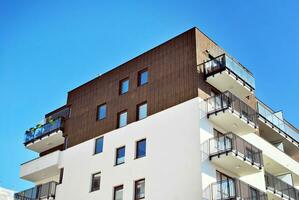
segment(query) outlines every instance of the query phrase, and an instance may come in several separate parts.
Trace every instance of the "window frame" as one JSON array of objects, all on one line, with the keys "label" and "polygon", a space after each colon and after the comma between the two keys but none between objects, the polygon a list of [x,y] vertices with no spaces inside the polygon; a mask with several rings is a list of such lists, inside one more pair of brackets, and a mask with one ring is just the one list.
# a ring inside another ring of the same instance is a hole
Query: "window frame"
[{"label": "window frame", "polygon": [[[102,137],[99,137],[95,139],[94,148],[94,155],[95,155],[99,154],[103,152],[104,142],[104,136],[100,136]],[[96,152],[97,146],[97,141],[100,139],[102,139],[102,148],[101,152]]]},{"label": "window frame", "polygon": [[[146,68],[144,69],[139,71],[138,74],[137,81],[137,85],[138,87],[148,84],[149,80],[149,73],[148,68]],[[147,72],[147,81],[145,83],[141,84],[141,78],[143,73],[144,73]]]},{"label": "window frame", "polygon": [[[141,178],[143,179],[136,180],[134,183],[134,200],[146,199],[145,198],[145,178]],[[138,183],[141,183],[139,182],[144,182],[144,196],[139,198],[137,196],[137,187]]]},{"label": "window frame", "polygon": [[[136,106],[136,121],[138,121],[144,119],[148,117],[148,105],[147,101],[145,101],[141,103]],[[146,105],[146,117],[140,118],[139,117],[140,111],[140,107],[144,105]]]},{"label": "window frame", "polygon": [[[115,155],[115,162],[114,166],[116,166],[121,165],[125,163],[126,148],[125,144],[124,146],[119,146],[121,147],[116,148]],[[118,152],[121,148],[122,150],[124,147],[124,157],[123,161],[124,162],[118,163]]]},{"label": "window frame", "polygon": [[[107,114],[108,108],[107,107],[107,103],[103,103],[97,106],[97,116],[96,117],[97,121],[99,121],[103,120],[107,118]],[[99,114],[100,116],[100,108],[103,106],[105,106],[105,110],[106,108],[105,113],[105,117],[104,118],[100,118]]]},{"label": "window frame", "polygon": [[[124,185],[117,185],[119,186],[114,186],[113,193],[113,200],[116,200],[116,192],[119,191],[117,190],[121,188],[121,189],[123,193]],[[123,200],[123,195],[122,198]]]},{"label": "window frame", "polygon": [[[146,146],[147,142],[146,138],[144,138],[139,140],[136,142],[136,146],[135,149],[136,147],[135,152],[135,159],[137,159],[141,158],[146,157],[146,152],[147,144]],[[138,156],[138,145],[141,141],[142,142],[145,141],[145,155],[141,156]]]},{"label": "window frame", "polygon": [[[128,110],[127,109],[119,112],[118,111],[117,118],[117,128],[121,128],[127,126],[128,124]],[[122,126],[120,126],[120,122],[121,114],[123,114],[126,113],[127,114],[126,119],[126,125]]]},{"label": "window frame", "polygon": [[[129,77],[127,77],[119,81],[119,95],[123,95],[129,92],[130,84],[130,82]],[[122,88],[124,82],[125,82],[128,81],[128,90],[125,92],[122,91],[122,90],[123,86]]]},{"label": "window frame", "polygon": [[[101,172],[95,172],[97,173],[93,173],[91,176],[91,183],[90,192],[94,192],[100,190],[101,188]],[[99,175],[99,188],[98,189],[94,189],[93,186],[96,174],[97,175]]]}]

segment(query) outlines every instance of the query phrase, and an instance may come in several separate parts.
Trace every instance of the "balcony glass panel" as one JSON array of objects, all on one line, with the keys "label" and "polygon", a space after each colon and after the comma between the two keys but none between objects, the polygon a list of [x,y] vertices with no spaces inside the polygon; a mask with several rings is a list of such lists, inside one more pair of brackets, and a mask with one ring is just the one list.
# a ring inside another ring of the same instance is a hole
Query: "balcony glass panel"
[{"label": "balcony glass panel", "polygon": [[237,152],[239,156],[257,166],[260,168],[263,166],[262,151],[256,147],[246,141],[240,137],[232,133],[229,133],[219,137],[211,138],[209,142],[210,146],[209,154],[211,157],[216,156],[223,153],[230,152],[230,151]]},{"label": "balcony glass panel", "polygon": [[278,128],[279,130],[283,132],[289,136],[294,140],[298,142],[299,142],[299,133],[298,133],[293,129],[284,121],[277,116],[270,110],[264,105],[262,103],[258,102],[258,112],[260,116],[269,122],[274,126]]},{"label": "balcony glass panel", "polygon": [[50,183],[43,184],[27,190],[17,193],[14,196],[15,200],[37,200],[45,198],[50,198],[50,197],[54,198],[55,196],[57,183],[55,182],[48,182]]},{"label": "balcony glass panel", "polygon": [[51,122],[45,123],[45,124],[38,128],[34,130],[26,131],[25,136],[25,143],[28,143],[35,140],[36,139],[48,134],[57,130],[61,130],[59,129],[63,128],[63,118],[58,118]]},{"label": "balcony glass panel", "polygon": [[273,191],[273,192],[278,194],[285,198],[290,199],[299,200],[299,190],[288,184],[280,179],[269,173],[265,172],[265,177],[266,185],[267,189]]},{"label": "balcony glass panel", "polygon": [[[219,181],[210,185],[210,194],[208,194],[208,197],[203,198],[205,199],[216,200],[237,199],[244,199],[249,200],[254,199],[265,200],[267,199],[267,195],[263,192],[237,179],[229,178],[226,180]],[[254,190],[254,193],[250,191]]]},{"label": "balcony glass panel", "polygon": [[237,113],[248,121],[251,122],[256,126],[257,124],[257,115],[256,111],[230,92],[226,91],[226,92],[213,96],[207,99],[207,111],[208,115],[213,114],[226,109],[231,109],[236,113]]},{"label": "balcony glass panel", "polygon": [[208,76],[212,75],[224,70],[227,68],[231,71],[237,76],[245,82],[251,87],[254,89],[255,87],[255,80],[251,73],[244,67],[239,63],[234,60],[227,55],[224,54],[204,63],[205,74]]}]

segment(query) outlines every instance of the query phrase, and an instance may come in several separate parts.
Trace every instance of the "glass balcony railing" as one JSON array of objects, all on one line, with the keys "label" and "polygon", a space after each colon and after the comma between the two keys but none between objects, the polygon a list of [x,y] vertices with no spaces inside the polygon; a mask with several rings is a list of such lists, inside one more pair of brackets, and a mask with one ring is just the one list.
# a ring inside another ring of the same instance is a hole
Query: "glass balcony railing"
[{"label": "glass balcony railing", "polygon": [[297,132],[292,128],[291,128],[289,124],[288,124],[282,119],[277,116],[270,110],[264,105],[262,103],[258,102],[258,113],[260,117],[261,117],[279,130],[279,132],[282,132],[289,136],[291,138],[298,143],[299,143],[299,133]]},{"label": "glass balcony railing", "polygon": [[257,115],[256,111],[244,102],[234,95],[228,91],[226,91],[226,92],[218,94],[207,99],[206,98],[207,106],[207,112],[208,116],[227,109],[231,109],[234,113],[238,114],[240,117],[245,119],[256,127],[257,127]]},{"label": "glass balcony railing", "polygon": [[279,195],[284,198],[289,199],[295,200],[299,200],[299,190],[288,184],[280,179],[269,173],[265,172],[265,177],[266,185],[267,189],[272,191],[274,193]]},{"label": "glass balcony railing", "polygon": [[35,140],[53,132],[58,130],[62,130],[63,128],[64,121],[63,118],[58,118],[52,121],[53,122],[48,122],[33,130],[26,131],[25,134],[25,142],[23,143],[27,144]]},{"label": "glass balcony railing", "polygon": [[237,179],[229,178],[228,179],[216,182],[216,183],[211,184],[209,194],[203,199],[210,200],[240,200],[238,199],[247,200],[267,200],[267,194],[248,184]]},{"label": "glass balcony railing", "polygon": [[255,89],[255,80],[252,74],[243,66],[227,55],[223,54],[215,58],[204,63],[203,64],[204,66],[204,70],[206,77],[213,75],[227,69],[234,74],[250,87],[250,88]]},{"label": "glass balcony railing", "polygon": [[52,181],[52,182],[47,183],[45,184],[39,185],[30,189],[17,193],[15,193],[14,198],[16,200],[31,200],[50,199],[55,199],[55,196],[57,183]]},{"label": "glass balcony railing", "polygon": [[209,141],[209,146],[210,150],[209,151],[210,157],[217,156],[224,153],[230,152],[234,152],[239,156],[243,158],[243,160],[246,160],[252,164],[260,168],[260,170],[263,166],[263,164],[262,151],[256,147],[235,134],[231,133],[229,133],[219,137],[211,138]]}]

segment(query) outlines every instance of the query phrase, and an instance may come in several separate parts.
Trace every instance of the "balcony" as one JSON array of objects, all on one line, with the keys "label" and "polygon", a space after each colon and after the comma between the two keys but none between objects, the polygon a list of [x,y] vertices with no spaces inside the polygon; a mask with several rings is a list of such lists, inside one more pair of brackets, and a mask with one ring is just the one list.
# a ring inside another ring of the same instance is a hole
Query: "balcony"
[{"label": "balcony", "polygon": [[244,67],[239,63],[227,55],[224,54],[217,57],[202,64],[203,65],[205,77],[207,82],[212,85],[220,91],[222,92],[226,91],[230,91],[235,95],[241,98],[244,98],[252,94],[255,88],[255,80],[252,74]]},{"label": "balcony", "polygon": [[209,139],[209,156],[211,161],[215,164],[221,167],[230,171],[233,170],[234,173],[240,176],[244,176],[250,174],[259,172],[263,165],[262,151],[257,148],[240,137],[232,133],[229,133],[222,136]]},{"label": "balcony", "polygon": [[268,192],[269,196],[271,196],[273,200],[274,199],[278,199],[295,200],[299,200],[299,190],[298,190],[292,186],[286,183],[285,182],[269,173],[265,172],[265,176],[266,188]]},{"label": "balcony", "polygon": [[256,111],[230,92],[226,91],[226,92],[216,95],[206,99],[207,105],[207,116],[209,119],[211,121],[228,132],[240,133],[244,133],[255,132],[257,128],[257,115]]},{"label": "balcony", "polygon": [[26,131],[24,145],[29,149],[37,152],[40,153],[53,148],[60,145],[64,144],[63,128],[64,126],[64,118],[61,117],[56,119],[39,126],[37,128]]},{"label": "balcony", "polygon": [[14,198],[16,200],[39,200],[44,199],[42,200],[49,199],[55,199],[56,188],[57,184],[56,182],[50,182],[45,184],[39,185],[35,187],[21,192],[15,193]]},{"label": "balcony", "polygon": [[59,165],[59,164],[61,153],[60,151],[57,151],[46,155],[27,162],[22,164],[21,166],[20,175],[21,178],[32,182],[36,182],[53,177],[58,176],[60,172]]},{"label": "balcony", "polygon": [[239,199],[246,200],[267,200],[267,194],[264,192],[248,184],[237,179],[229,178],[229,179],[221,181],[211,184],[207,191],[205,191],[204,198],[202,199],[209,200],[241,200]]},{"label": "balcony", "polygon": [[[299,132],[282,118],[283,117],[280,117],[264,104],[262,102],[258,102],[258,119],[263,123],[260,123],[261,129],[269,133],[277,133],[275,134],[269,134],[269,137],[268,135],[270,141],[277,141],[286,140],[290,143],[293,143],[298,149],[299,147]],[[266,133],[264,137],[267,137]]]}]

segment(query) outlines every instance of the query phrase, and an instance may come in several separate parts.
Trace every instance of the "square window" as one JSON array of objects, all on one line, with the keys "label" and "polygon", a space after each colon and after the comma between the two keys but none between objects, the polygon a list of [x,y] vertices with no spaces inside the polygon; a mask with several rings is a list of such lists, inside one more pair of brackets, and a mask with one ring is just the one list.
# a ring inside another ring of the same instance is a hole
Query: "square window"
[{"label": "square window", "polygon": [[125,146],[121,147],[116,150],[116,158],[115,165],[119,165],[125,163]]},{"label": "square window", "polygon": [[141,179],[143,180],[139,180],[135,182],[135,200],[137,200],[144,199],[145,197],[145,179]]},{"label": "square window", "polygon": [[113,199],[116,200],[123,200],[123,185],[115,187],[114,188],[114,195]]},{"label": "square window", "polygon": [[139,120],[143,119],[147,117],[147,104],[146,102],[137,106],[137,120]]},{"label": "square window", "polygon": [[141,71],[138,73],[138,86],[141,86],[147,83],[148,83],[148,70],[146,69]]},{"label": "square window", "polygon": [[121,111],[118,115],[118,128],[119,128],[123,127],[127,125],[127,111],[123,111],[122,113]]},{"label": "square window", "polygon": [[95,149],[94,154],[97,154],[102,152],[103,150],[103,142],[104,138],[102,137],[98,138],[95,140]]},{"label": "square window", "polygon": [[101,175],[100,171],[99,173],[96,173],[92,175],[91,191],[91,192],[96,191],[100,189]]},{"label": "square window", "polygon": [[129,79],[127,78],[122,80],[121,79],[119,86],[120,90],[119,88],[119,94],[121,95],[127,93],[129,90]]},{"label": "square window", "polygon": [[145,157],[146,155],[146,139],[143,139],[139,141],[136,143],[136,158],[138,158]]},{"label": "square window", "polygon": [[100,105],[98,107],[97,116],[97,120],[101,120],[106,118],[107,112],[107,105],[105,104]]}]

